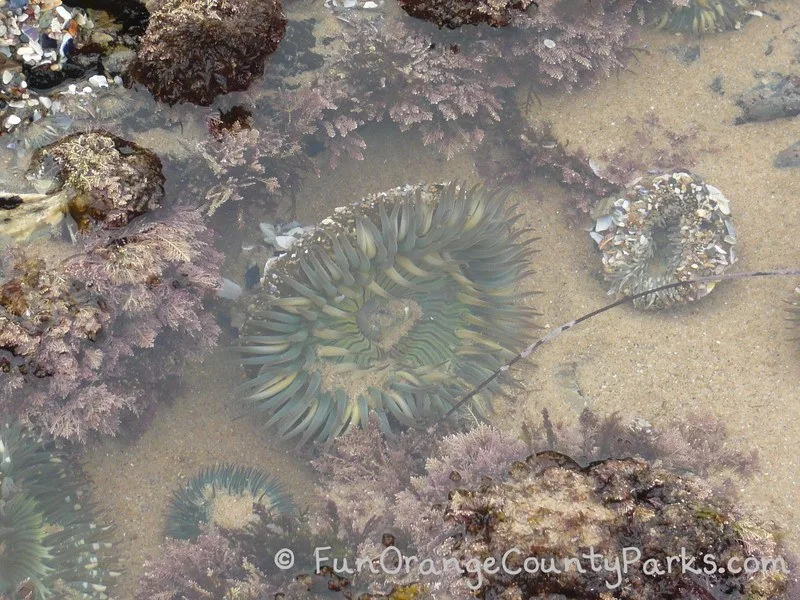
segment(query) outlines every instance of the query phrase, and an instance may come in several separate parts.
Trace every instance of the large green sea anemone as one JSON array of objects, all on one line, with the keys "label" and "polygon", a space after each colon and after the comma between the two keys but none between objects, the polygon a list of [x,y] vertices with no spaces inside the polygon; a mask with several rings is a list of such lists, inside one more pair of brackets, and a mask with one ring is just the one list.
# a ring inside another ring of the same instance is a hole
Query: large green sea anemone
[{"label": "large green sea anemone", "polygon": [[[239,348],[252,377],[239,389],[242,398],[268,429],[274,427],[282,438],[298,438],[301,445],[312,439],[329,440],[366,421],[373,411],[385,431],[395,424],[420,427],[427,419],[443,415],[463,396],[508,361],[523,344],[532,325],[533,311],[519,304],[518,284],[527,272],[530,248],[527,232],[513,227],[517,218],[502,194],[452,183],[446,185],[408,186],[372,196],[342,208],[267,269],[263,292],[251,306]],[[478,414],[501,386],[493,381],[467,408]]]},{"label": "large green sea anemone", "polygon": [[106,599],[109,583],[120,574],[115,571],[107,555],[110,548],[109,528],[96,523],[77,475],[65,460],[19,426],[4,425],[0,430],[0,597],[21,598]]},{"label": "large green sea anemone", "polygon": [[293,502],[279,481],[260,469],[240,466],[220,465],[209,468],[204,468],[182,488],[173,494],[167,517],[166,536],[180,539],[192,539],[201,534],[201,525],[210,524],[229,529],[240,529],[258,520],[258,510],[279,514],[290,513],[293,509]]}]

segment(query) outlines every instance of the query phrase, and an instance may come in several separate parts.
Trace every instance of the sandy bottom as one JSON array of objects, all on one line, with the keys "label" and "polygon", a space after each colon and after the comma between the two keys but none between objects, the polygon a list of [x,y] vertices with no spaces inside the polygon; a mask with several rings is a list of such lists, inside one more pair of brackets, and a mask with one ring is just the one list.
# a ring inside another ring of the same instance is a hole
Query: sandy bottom
[{"label": "sandy bottom", "polygon": [[[786,326],[784,301],[798,282],[791,278],[728,282],[699,303],[666,313],[643,313],[624,306],[572,330],[544,348],[517,372],[524,391],[500,405],[492,420],[498,427],[517,429],[521,419],[537,420],[545,407],[557,418],[573,419],[585,405],[602,414],[618,413],[657,422],[678,415],[707,412],[721,417],[729,428],[732,447],[758,448],[762,460],[756,475],[741,488],[747,511],[782,528],[790,545],[800,549],[800,448],[800,346]],[[624,146],[637,153],[636,136],[647,114],[655,113],[665,130],[699,132],[687,145],[696,160],[693,169],[724,192],[731,202],[738,230],[740,270],[800,265],[800,245],[793,236],[800,230],[800,170],[775,170],[772,156],[800,138],[795,121],[733,126],[736,95],[757,83],[754,71],[797,70],[794,24],[800,23],[800,6],[775,0],[768,7],[783,17],[754,19],[742,31],[695,40],[646,31],[638,42],[646,48],[628,70],[571,95],[545,96],[529,110],[531,119],[551,119],[557,136],[597,157]],[[230,392],[239,381],[240,373],[222,349],[203,364],[190,368],[171,405],[160,408],[152,425],[136,442],[109,441],[92,451],[83,462],[96,487],[96,501],[116,521],[122,559],[127,569],[117,597],[131,599],[143,560],[157,556],[168,495],[202,465],[226,461],[260,466],[281,478],[296,497],[309,498],[315,487],[308,461],[264,436],[247,420],[236,420]],[[536,272],[524,286],[542,292],[535,300],[544,328],[558,325],[609,302],[598,274],[601,260],[584,230],[569,225],[563,190],[549,181],[534,181],[513,195],[539,238]],[[417,181],[476,180],[470,155],[447,161],[421,146],[417,137],[402,136],[390,127],[371,130],[366,161],[348,162],[307,181],[298,198],[297,219],[316,223],[336,207],[371,192]],[[684,67],[667,48],[682,42],[700,46],[700,59]],[[724,96],[712,91],[708,84],[722,75]]]}]

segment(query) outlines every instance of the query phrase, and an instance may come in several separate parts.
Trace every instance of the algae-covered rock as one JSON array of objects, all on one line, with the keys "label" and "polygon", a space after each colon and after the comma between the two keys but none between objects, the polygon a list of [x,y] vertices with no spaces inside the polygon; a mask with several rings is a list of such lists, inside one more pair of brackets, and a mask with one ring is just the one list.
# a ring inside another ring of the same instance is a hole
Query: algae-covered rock
[{"label": "algae-covered rock", "polygon": [[87,229],[92,222],[101,222],[107,227],[119,227],[128,223],[130,219],[158,206],[164,197],[162,166],[159,158],[151,151],[104,131],[94,131],[69,135],[37,151],[33,158],[29,172],[32,179],[51,181],[54,186],[61,188],[70,188],[74,193],[66,208],[82,229]]},{"label": "algae-covered rock", "polygon": [[261,76],[267,58],[277,47],[285,32],[286,24],[280,0],[167,0],[160,3],[150,17],[149,25],[138,49],[132,74],[160,100],[170,104],[186,101],[201,105],[209,105],[217,95],[247,89],[253,78]]},{"label": "algae-covered rock", "polygon": [[509,24],[513,15],[524,11],[532,4],[537,4],[529,0],[399,0],[400,6],[411,16],[432,22],[441,27],[455,29],[464,25],[477,25],[483,23],[496,27],[502,27]]},{"label": "algae-covered rock", "polygon": [[[455,556],[467,569],[465,576],[481,598],[655,598],[781,598],[786,588],[788,564],[778,554],[776,543],[769,533],[738,516],[727,502],[714,495],[706,483],[691,476],[682,476],[635,459],[600,461],[583,468],[564,455],[548,451],[512,465],[508,478],[473,489],[452,491],[444,513],[445,522],[456,532],[439,547],[443,555]],[[499,569],[477,569],[493,557]],[[626,572],[618,570],[626,556],[630,562]],[[759,572],[749,574],[732,572],[731,567]],[[576,559],[570,568],[567,559]]]}]

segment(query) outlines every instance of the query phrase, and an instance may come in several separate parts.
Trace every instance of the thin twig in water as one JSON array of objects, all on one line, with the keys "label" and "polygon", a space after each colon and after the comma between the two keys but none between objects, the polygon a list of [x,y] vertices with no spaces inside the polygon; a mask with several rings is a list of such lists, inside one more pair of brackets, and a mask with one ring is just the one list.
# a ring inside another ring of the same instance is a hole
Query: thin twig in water
[{"label": "thin twig in water", "polygon": [[800,268],[796,269],[780,269],[744,272],[695,278],[691,280],[675,282],[661,286],[639,293],[623,297],[616,301],[593,311],[552,330],[546,335],[530,345],[461,398],[450,410],[432,424],[435,425],[450,417],[499,376],[521,360],[530,357],[533,352],[543,345],[551,341],[566,331],[591,318],[619,306],[651,294],[685,285],[691,285],[697,283],[708,283],[728,280],[775,276],[800,276]]}]

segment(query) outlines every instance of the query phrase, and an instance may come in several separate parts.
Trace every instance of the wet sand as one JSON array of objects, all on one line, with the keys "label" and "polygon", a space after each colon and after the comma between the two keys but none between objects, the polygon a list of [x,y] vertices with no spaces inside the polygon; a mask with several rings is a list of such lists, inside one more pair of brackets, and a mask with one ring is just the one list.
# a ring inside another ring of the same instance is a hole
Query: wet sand
[{"label": "wet sand", "polygon": [[[800,345],[787,328],[783,302],[798,282],[789,278],[728,282],[700,302],[670,312],[644,313],[624,306],[587,322],[543,348],[516,373],[525,391],[514,392],[514,401],[500,401],[492,418],[496,426],[516,430],[521,419],[537,420],[544,407],[557,419],[575,419],[584,403],[599,413],[642,417],[655,424],[675,416],[707,411],[722,418],[729,428],[731,446],[760,449],[761,462],[754,478],[742,486],[744,505],[751,514],[780,525],[790,545],[800,550],[800,449]],[[654,112],[664,126],[683,132],[697,125],[701,135],[688,145],[697,159],[694,170],[722,191],[731,202],[739,239],[737,270],[800,265],[800,246],[794,237],[800,225],[800,171],[773,169],[772,156],[800,138],[797,120],[734,126],[737,93],[756,84],[753,69],[798,72],[793,31],[780,33],[800,20],[800,6],[776,0],[768,6],[784,20],[754,19],[741,31],[697,40],[643,30],[639,44],[648,46],[628,70],[570,95],[540,96],[541,104],[531,107],[530,117],[551,119],[556,135],[598,157],[622,145],[635,149],[632,138],[647,112]],[[97,502],[117,521],[119,547],[127,570],[116,597],[131,599],[143,560],[157,556],[169,493],[202,465],[225,461],[260,466],[280,477],[294,494],[308,498],[315,482],[306,460],[262,436],[248,420],[233,421],[232,391],[241,374],[221,349],[203,364],[190,367],[172,405],[160,407],[152,425],[135,443],[108,441],[87,455],[84,464],[95,484]],[[551,181],[537,180],[513,193],[527,221],[539,237],[535,273],[524,287],[542,292],[531,303],[542,312],[541,325],[554,327],[609,302],[598,274],[601,260],[590,239],[565,213],[566,194]],[[345,202],[408,182],[476,179],[469,154],[446,162],[412,136],[400,134],[390,125],[370,130],[365,162],[343,161],[337,169],[307,180],[298,197],[296,219],[314,223]],[[685,42],[700,45],[700,59],[685,67],[664,48]],[[723,75],[723,97],[708,86],[717,75]],[[775,50],[764,56],[771,39]]]}]

